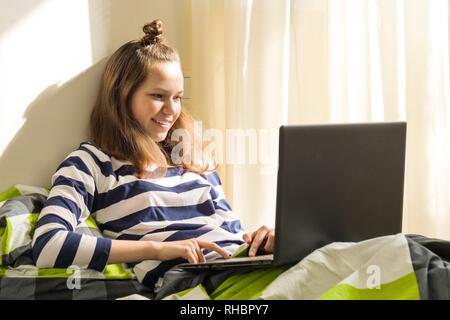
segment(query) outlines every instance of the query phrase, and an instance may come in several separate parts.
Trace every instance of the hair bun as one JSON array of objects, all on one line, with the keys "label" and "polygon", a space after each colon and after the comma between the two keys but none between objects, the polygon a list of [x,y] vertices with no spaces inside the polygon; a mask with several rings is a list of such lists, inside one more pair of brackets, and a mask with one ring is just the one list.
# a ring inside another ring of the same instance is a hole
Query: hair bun
[{"label": "hair bun", "polygon": [[143,27],[143,32],[146,34],[142,37],[141,41],[143,46],[152,45],[150,44],[159,43],[163,43],[165,40],[162,34],[163,32],[163,24],[161,20],[154,20],[153,22],[145,24]]}]

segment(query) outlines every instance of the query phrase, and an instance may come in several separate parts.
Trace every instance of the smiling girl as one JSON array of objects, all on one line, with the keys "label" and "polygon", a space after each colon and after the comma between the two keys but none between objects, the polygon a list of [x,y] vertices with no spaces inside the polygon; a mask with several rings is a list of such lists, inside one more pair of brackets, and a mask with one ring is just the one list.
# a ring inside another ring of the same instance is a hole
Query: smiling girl
[{"label": "smiling girl", "polygon": [[[251,245],[250,255],[254,255],[258,249],[268,252],[273,252],[273,230],[263,226],[255,232],[244,234],[238,216],[233,212],[224,195],[220,180],[206,154],[196,161],[186,161],[177,166],[170,157],[174,143],[171,139],[171,133],[176,129],[186,130],[192,136],[193,119],[183,108],[181,102],[184,84],[180,60],[176,51],[165,43],[162,33],[162,21],[156,20],[142,28],[145,34],[140,40],[128,42],[118,49],[109,59],[102,77],[98,97],[92,112],[90,125],[91,141],[83,143],[60,164],[52,178],[52,188],[44,207],[40,214],[33,240],[33,257],[38,267],[56,267],[65,268],[72,265],[102,271],[108,263],[138,262],[149,259],[153,262],[144,283],[150,286],[167,270],[181,261],[200,262],[221,256],[226,258],[245,241]],[[105,237],[97,237],[76,233],[75,228],[90,216],[94,218]],[[184,157],[192,151],[183,149]]]}]

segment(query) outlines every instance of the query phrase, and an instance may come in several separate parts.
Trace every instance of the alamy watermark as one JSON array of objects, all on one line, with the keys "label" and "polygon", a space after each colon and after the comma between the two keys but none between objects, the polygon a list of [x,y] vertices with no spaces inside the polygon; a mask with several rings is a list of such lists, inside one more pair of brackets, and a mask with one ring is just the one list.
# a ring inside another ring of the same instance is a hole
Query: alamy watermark
[{"label": "alamy watermark", "polygon": [[366,270],[366,273],[369,275],[366,281],[366,285],[368,289],[381,289],[381,270],[379,266],[377,265],[369,265]]},{"label": "alamy watermark", "polygon": [[81,269],[80,267],[75,265],[71,265],[66,269],[66,273],[71,274],[67,279],[66,283],[67,287],[70,291],[75,289],[80,290],[81,288]]},{"label": "alamy watermark", "polygon": [[171,159],[174,164],[198,162],[202,159],[202,147],[210,157],[214,164],[251,165],[260,165],[260,174],[264,175],[274,173],[277,167],[278,145],[278,129],[258,129],[250,128],[244,129],[240,128],[220,130],[214,128],[210,128],[203,130],[201,121],[194,121],[193,132],[193,138],[187,129],[175,129],[170,137],[173,142],[177,143],[173,148],[171,154]]}]

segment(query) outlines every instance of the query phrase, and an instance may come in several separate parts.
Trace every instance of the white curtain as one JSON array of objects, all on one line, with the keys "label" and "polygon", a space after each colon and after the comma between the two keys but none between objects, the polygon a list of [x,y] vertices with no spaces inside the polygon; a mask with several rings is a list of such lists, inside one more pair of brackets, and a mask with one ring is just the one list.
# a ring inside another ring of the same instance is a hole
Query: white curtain
[{"label": "white curtain", "polygon": [[[235,128],[250,129],[261,134],[266,129],[276,129],[282,124],[384,121],[407,120],[408,126],[404,208],[404,232],[450,239],[450,126],[449,93],[449,0],[192,0],[192,112],[210,127],[222,130]],[[274,224],[276,185],[276,168],[267,165],[262,154],[256,163],[234,164],[223,165],[220,171],[227,195],[235,211],[241,215],[245,227],[252,229],[262,224]]]}]

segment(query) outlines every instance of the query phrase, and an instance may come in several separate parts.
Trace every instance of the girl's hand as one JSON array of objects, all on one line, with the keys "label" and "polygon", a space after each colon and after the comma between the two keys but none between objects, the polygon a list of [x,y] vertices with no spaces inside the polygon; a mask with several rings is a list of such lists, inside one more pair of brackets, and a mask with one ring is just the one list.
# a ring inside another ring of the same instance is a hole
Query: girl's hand
[{"label": "girl's hand", "polygon": [[266,253],[273,253],[274,249],[274,240],[275,234],[274,229],[266,226],[262,226],[257,230],[253,232],[245,233],[243,236],[243,240],[250,246],[248,256],[255,256],[259,248]]},{"label": "girl's hand", "polygon": [[222,255],[225,259],[229,258],[230,254],[225,250],[216,244],[212,242],[196,239],[192,239],[177,241],[159,242],[158,244],[156,260],[170,260],[178,258],[182,258],[186,259],[190,263],[197,263],[206,261],[202,251],[202,249],[209,249],[214,251]]}]

